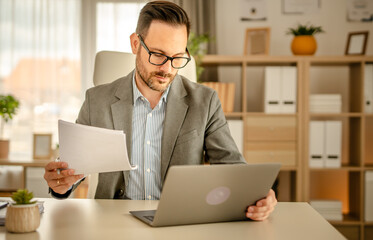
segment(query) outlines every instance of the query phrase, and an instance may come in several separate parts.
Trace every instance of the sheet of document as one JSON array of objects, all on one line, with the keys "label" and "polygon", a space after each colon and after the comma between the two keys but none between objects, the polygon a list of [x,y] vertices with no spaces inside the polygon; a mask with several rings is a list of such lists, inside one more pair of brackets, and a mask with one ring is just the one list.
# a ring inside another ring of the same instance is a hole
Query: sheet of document
[{"label": "sheet of document", "polygon": [[137,168],[131,166],[128,158],[126,142],[126,136],[123,131],[100,128],[77,124],[59,120],[58,124],[59,132],[59,147],[60,161],[68,162],[69,168],[76,170],[76,174],[86,174],[105,172],[120,171],[136,169]]}]

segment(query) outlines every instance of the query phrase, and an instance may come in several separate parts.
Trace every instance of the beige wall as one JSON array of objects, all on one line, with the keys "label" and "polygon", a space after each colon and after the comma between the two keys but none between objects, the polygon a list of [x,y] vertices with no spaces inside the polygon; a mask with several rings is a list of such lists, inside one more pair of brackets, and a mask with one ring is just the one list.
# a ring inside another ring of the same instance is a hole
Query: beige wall
[{"label": "beige wall", "polygon": [[373,22],[366,23],[358,22],[348,22],[346,10],[347,0],[321,0],[321,8],[319,13],[307,14],[282,14],[282,0],[267,0],[267,21],[240,21],[241,15],[240,0],[217,0],[217,14],[216,14],[218,54],[242,54],[243,50],[245,29],[253,27],[271,27],[270,55],[291,55],[290,44],[292,39],[292,35],[286,35],[285,33],[289,27],[294,27],[298,23],[309,23],[322,26],[327,33],[315,35],[319,46],[316,55],[343,55],[345,50],[348,32],[366,30],[370,30],[370,36],[366,54],[373,55]]},{"label": "beige wall", "polygon": [[[282,0],[267,0],[267,20],[263,21],[240,21],[241,15],[240,0],[217,0],[216,11],[217,11],[216,18],[217,34],[216,38],[218,54],[229,55],[239,55],[243,54],[245,28],[264,27],[271,27],[270,51],[270,55],[281,55],[285,56],[292,55],[290,48],[291,41],[293,37],[285,34],[289,27],[294,27],[299,23],[303,24],[308,23],[318,26],[322,26],[326,33],[316,35],[316,39],[318,43],[318,49],[315,56],[330,55],[339,56],[344,55],[347,40],[347,36],[349,32],[366,30],[370,31],[370,35],[366,55],[373,55],[373,23],[351,22],[347,22],[347,14],[346,10],[347,0],[321,0],[321,8],[319,13],[295,14],[282,14]],[[348,99],[348,67],[334,67],[332,68],[313,68],[311,72],[311,93],[337,93],[342,94],[342,100],[345,112]],[[248,67],[247,74],[248,111],[263,111],[264,69],[259,67]],[[241,72],[239,67],[219,67],[219,81],[226,82],[235,82],[238,87],[235,97],[235,111],[241,111],[240,91],[239,91]]]}]

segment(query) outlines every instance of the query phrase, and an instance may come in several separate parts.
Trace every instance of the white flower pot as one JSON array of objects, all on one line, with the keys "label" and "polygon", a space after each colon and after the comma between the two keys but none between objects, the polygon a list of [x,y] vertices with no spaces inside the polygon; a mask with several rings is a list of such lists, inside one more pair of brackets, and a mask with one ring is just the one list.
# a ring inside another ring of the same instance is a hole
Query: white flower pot
[{"label": "white flower pot", "polygon": [[35,202],[35,204],[12,205],[9,205],[7,209],[5,225],[7,231],[17,233],[23,233],[35,231],[39,227],[40,223],[40,215],[38,206]]}]

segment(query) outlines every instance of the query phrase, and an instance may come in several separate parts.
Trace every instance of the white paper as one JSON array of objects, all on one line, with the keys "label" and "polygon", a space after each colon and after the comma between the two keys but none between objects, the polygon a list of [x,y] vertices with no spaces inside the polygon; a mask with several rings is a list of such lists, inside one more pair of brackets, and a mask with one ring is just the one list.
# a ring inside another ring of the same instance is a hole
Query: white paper
[{"label": "white paper", "polygon": [[68,163],[69,167],[70,168],[75,170],[76,174],[87,174],[104,172],[123,171],[136,169],[136,167],[132,167],[129,162],[126,143],[126,136],[123,131],[106,129],[67,122],[59,120],[58,124],[59,130],[59,148],[60,160]]}]

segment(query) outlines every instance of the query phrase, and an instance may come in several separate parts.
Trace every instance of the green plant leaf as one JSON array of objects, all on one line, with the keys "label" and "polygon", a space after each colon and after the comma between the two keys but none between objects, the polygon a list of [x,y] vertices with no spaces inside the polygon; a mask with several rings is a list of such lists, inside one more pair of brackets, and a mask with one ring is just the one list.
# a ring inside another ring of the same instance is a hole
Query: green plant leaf
[{"label": "green plant leaf", "polygon": [[28,204],[32,204],[36,202],[37,201],[31,201],[33,198],[33,192],[30,192],[26,189],[20,189],[16,191],[18,192],[14,192],[11,197],[16,203],[16,205]]},{"label": "green plant leaf", "polygon": [[299,25],[295,28],[289,28],[287,32],[285,33],[290,34],[295,36],[308,35],[313,35],[319,33],[323,33],[325,32],[320,25],[316,27],[316,26],[305,24],[307,25],[297,24]]}]

